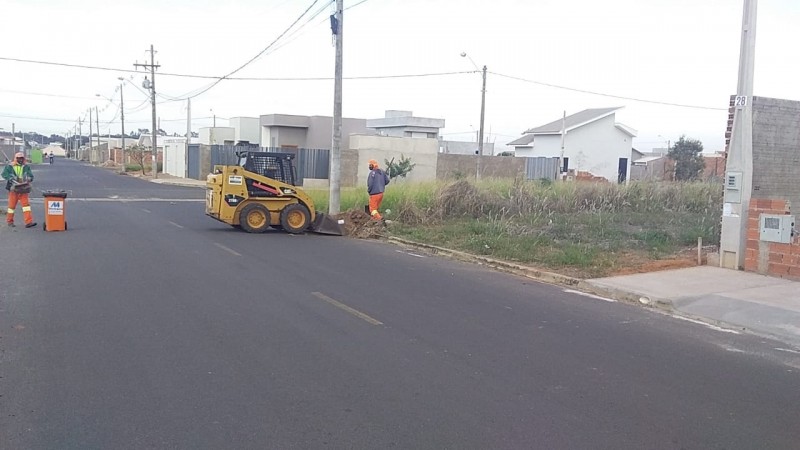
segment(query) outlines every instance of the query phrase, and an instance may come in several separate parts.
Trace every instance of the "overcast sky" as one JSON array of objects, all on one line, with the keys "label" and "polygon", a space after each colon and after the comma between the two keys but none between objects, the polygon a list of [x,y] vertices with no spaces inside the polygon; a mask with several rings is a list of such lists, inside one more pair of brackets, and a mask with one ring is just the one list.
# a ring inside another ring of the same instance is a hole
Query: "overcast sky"
[{"label": "overcast sky", "polygon": [[[621,106],[616,119],[640,132],[633,146],[646,151],[684,135],[702,140],[707,152],[723,149],[729,97],[736,89],[743,0],[345,0],[344,39],[344,77],[390,77],[344,80],[344,116],[379,119],[387,109],[412,110],[416,116],[446,119],[445,138],[472,141],[479,126],[481,77],[478,72],[398,78],[392,76],[467,72],[488,66],[485,132],[500,148],[526,130],[587,108]],[[169,76],[175,74],[222,76],[241,66],[276,40],[312,4],[314,0],[137,0],[0,0],[3,36],[0,46],[0,57],[130,70],[150,57],[145,51],[153,43],[162,75],[156,76],[161,128],[169,132],[186,132],[186,101],[165,101],[199,92],[214,80]],[[319,0],[288,34],[234,76],[285,79],[253,81],[225,80],[192,100],[192,130],[211,125],[215,113],[218,125],[228,125],[222,118],[271,114],[332,115],[334,55],[328,16],[333,12],[333,2]],[[102,133],[119,133],[119,76],[128,79],[124,88],[126,129],[150,128],[150,107],[141,85],[145,74],[25,63],[0,58],[0,127],[50,133],[65,134],[90,107],[99,107]],[[763,0],[759,3],[754,95],[800,100],[800,60],[796,48],[800,38],[800,0]],[[688,108],[630,100],[634,99],[699,106]],[[594,95],[574,90],[592,91],[631,99]],[[321,80],[285,80],[294,78],[325,78]]]}]

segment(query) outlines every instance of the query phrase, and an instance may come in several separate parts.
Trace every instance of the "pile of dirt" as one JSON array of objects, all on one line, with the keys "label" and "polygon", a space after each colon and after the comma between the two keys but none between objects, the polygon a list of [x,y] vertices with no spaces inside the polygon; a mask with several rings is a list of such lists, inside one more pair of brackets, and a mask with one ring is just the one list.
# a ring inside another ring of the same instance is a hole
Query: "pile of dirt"
[{"label": "pile of dirt", "polygon": [[352,209],[333,217],[335,219],[344,221],[342,227],[345,236],[363,239],[384,237],[386,228],[383,222],[374,220],[366,213],[362,210]]}]

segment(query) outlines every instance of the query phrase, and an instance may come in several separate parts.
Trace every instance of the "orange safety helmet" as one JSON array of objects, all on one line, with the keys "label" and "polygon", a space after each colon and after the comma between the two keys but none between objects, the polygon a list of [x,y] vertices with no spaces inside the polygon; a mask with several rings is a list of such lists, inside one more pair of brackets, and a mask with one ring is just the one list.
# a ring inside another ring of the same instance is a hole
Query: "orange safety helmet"
[{"label": "orange safety helmet", "polygon": [[376,160],[372,159],[368,161],[368,163],[369,165],[374,167],[375,168],[379,167],[378,162]]}]

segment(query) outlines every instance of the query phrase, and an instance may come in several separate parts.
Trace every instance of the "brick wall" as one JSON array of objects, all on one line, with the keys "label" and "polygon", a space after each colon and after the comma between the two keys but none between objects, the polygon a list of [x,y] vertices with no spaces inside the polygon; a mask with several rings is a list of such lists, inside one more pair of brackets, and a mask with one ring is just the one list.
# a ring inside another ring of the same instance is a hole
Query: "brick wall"
[{"label": "brick wall", "polygon": [[761,214],[791,214],[791,204],[788,200],[776,199],[751,199],[748,217],[746,241],[745,270],[766,275],[800,280],[800,236],[795,236],[792,243],[788,244],[760,241],[759,237],[760,233],[759,219]]}]

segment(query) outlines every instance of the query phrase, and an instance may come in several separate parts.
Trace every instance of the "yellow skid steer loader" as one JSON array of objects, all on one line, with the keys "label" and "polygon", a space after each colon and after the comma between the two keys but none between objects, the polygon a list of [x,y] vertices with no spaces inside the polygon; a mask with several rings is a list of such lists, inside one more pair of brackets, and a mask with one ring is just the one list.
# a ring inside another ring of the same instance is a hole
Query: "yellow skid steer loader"
[{"label": "yellow skid steer loader", "polygon": [[215,165],[212,173],[207,176],[206,214],[215,219],[251,233],[262,233],[271,227],[295,234],[310,231],[323,234],[343,235],[339,222],[316,210],[313,201],[300,187],[296,186],[296,174],[293,162],[295,155],[290,153],[241,151],[237,153],[239,164],[234,166],[226,165]]}]

